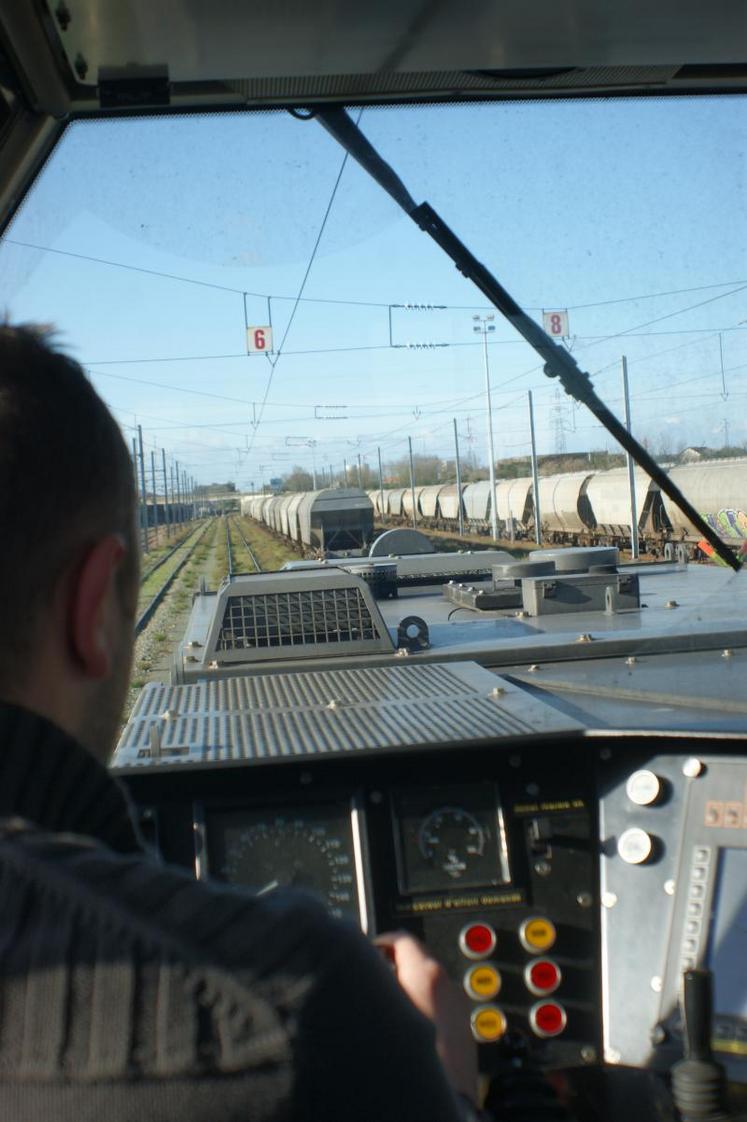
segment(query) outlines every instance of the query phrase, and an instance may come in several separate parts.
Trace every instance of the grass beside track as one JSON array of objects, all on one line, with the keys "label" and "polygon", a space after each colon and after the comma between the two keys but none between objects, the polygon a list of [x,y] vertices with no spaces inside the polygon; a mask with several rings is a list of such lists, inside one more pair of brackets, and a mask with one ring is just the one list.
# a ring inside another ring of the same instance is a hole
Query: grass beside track
[{"label": "grass beside track", "polygon": [[205,531],[195,545],[192,536],[154,576],[158,582],[150,597],[148,603],[165,581],[167,569],[184,558],[185,551],[194,545],[193,550],[153,617],[136,639],[130,686],[125,708],[125,721],[142,687],[149,681],[169,681],[172,654],[175,644],[182,638],[191,609],[194,594],[198,589],[201,577],[211,580],[214,572],[218,578],[215,588],[225,574],[225,569],[216,564],[214,554],[219,541],[225,543],[225,527],[222,519],[212,518],[207,526],[203,522],[195,532]]},{"label": "grass beside track", "polygon": [[160,535],[158,545],[150,549],[148,553],[141,553],[141,583],[148,579],[152,571],[160,566],[171,550],[179,546],[193,532],[195,523],[190,521],[174,528],[173,534],[168,538],[165,533]]},{"label": "grass beside track", "polygon": [[[179,548],[161,565],[153,572],[148,575],[146,569],[146,578],[141,584],[139,593],[137,613],[138,617],[163,585],[173,573],[183,558],[185,549],[189,549],[194,537],[198,535],[204,526],[204,521],[192,526],[183,537]],[[153,565],[155,558],[150,554],[149,568]]]},{"label": "grass beside track", "polygon": [[[237,521],[250,547],[263,571],[277,571],[287,561],[303,559],[303,551],[294,542],[276,536],[268,529],[246,516],[241,516]],[[254,566],[249,563],[246,569],[237,571],[254,572]],[[249,560],[244,549],[241,554]],[[237,534],[237,542],[241,541]]]},{"label": "grass beside track", "polygon": [[234,573],[252,573],[258,571],[259,562],[253,553],[243,526],[233,517],[229,522],[231,538]]}]

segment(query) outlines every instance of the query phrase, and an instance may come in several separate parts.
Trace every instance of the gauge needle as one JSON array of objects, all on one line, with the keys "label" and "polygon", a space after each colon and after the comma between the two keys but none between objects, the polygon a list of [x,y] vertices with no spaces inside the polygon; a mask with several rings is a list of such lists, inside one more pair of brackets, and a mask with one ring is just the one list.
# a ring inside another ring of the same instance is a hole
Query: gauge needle
[{"label": "gauge needle", "polygon": [[267,893],[279,887],[279,883],[276,879],[267,884],[257,891],[256,895],[262,895]]}]

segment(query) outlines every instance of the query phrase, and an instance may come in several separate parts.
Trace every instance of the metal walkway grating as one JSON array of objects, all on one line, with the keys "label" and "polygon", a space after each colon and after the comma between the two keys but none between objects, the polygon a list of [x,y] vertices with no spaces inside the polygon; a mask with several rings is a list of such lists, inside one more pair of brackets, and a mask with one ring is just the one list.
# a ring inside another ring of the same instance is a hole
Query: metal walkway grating
[{"label": "metal walkway grating", "polygon": [[217,650],[226,651],[375,640],[379,637],[371,615],[359,588],[344,588],[309,590],[279,593],[232,596],[228,600],[218,639]]}]

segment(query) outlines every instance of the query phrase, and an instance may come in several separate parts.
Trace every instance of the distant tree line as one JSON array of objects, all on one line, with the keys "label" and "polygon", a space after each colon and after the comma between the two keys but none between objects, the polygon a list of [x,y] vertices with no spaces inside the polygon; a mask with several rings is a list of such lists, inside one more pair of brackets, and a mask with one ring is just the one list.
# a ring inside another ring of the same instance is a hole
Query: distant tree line
[{"label": "distant tree line", "polygon": [[196,497],[209,498],[222,495],[228,493],[236,493],[236,484],[230,481],[223,483],[198,484],[194,487]]}]

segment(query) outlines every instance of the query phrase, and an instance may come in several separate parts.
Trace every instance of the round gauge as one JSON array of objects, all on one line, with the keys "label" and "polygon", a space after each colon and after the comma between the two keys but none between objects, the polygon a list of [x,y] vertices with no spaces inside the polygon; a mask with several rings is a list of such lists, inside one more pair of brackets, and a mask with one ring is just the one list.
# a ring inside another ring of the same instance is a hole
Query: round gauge
[{"label": "round gauge", "polygon": [[471,871],[470,864],[483,855],[485,844],[485,833],[474,816],[459,806],[444,806],[433,811],[423,822],[418,832],[418,845],[424,859],[456,881]]},{"label": "round gauge", "polygon": [[355,884],[352,860],[344,840],[333,826],[322,822],[287,816],[277,816],[249,823],[234,832],[220,872],[228,881],[249,886],[259,895],[281,887],[298,887],[314,892],[324,900],[332,913],[337,916],[356,914]]}]

